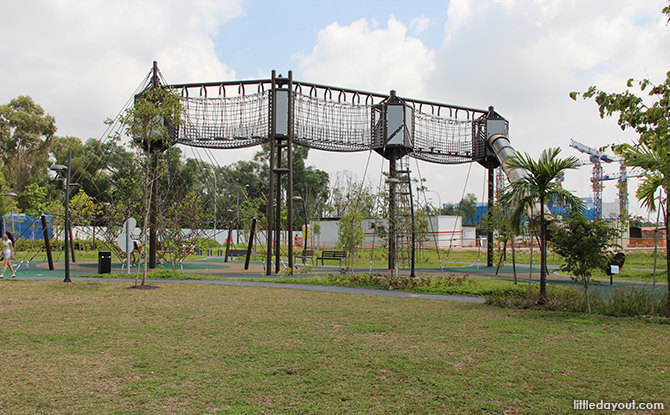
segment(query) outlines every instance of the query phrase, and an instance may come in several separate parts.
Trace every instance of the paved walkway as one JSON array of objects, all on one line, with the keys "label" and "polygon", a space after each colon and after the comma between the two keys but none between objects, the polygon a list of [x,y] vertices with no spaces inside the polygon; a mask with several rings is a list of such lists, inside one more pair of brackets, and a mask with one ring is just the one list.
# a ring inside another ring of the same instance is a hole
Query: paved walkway
[{"label": "paved walkway", "polygon": [[[483,302],[483,298],[408,293],[399,291],[327,287],[302,284],[290,284],[253,281],[255,279],[278,279],[283,277],[276,275],[266,276],[263,263],[251,263],[248,270],[244,270],[244,263],[240,261],[223,262],[223,257],[207,257],[196,260],[188,261],[180,268],[185,272],[198,274],[211,275],[240,280],[213,281],[184,281],[156,280],[151,283],[182,282],[231,285],[261,286],[347,293],[363,295],[380,295],[385,296],[473,302]],[[457,273],[466,273],[473,276],[513,280],[512,266],[504,266],[496,276],[496,268],[474,263],[461,263],[442,268],[421,268],[415,273],[419,276],[424,276]],[[29,263],[14,264],[18,268],[16,273],[19,279],[62,279],[64,274],[64,265],[63,261],[55,263],[55,270],[49,270],[46,261],[33,261]],[[615,281],[611,287],[608,280],[594,281],[592,286],[605,292],[618,288],[632,286],[650,288],[652,284],[645,282]],[[70,266],[71,276],[96,274],[98,270],[97,260],[80,260]],[[330,272],[338,272],[338,266],[299,268],[292,278],[305,278]],[[569,277],[553,271],[548,277],[548,283],[553,284],[579,286]],[[127,272],[118,261],[112,261],[112,270],[117,281],[131,281],[138,268],[131,268],[128,280],[117,277]],[[517,268],[518,282],[527,283],[530,270],[528,265],[518,264]],[[352,271],[361,273],[368,272],[384,274],[388,270],[363,267]],[[539,282],[539,266],[533,266],[532,282]],[[173,269],[169,264],[163,264],[162,269]],[[666,283],[657,283],[658,289]],[[406,269],[402,275],[408,274]]]},{"label": "paved walkway", "polygon": [[[465,302],[470,303],[484,303],[485,299],[481,297],[477,297],[450,295],[442,295],[414,293],[399,291],[356,288],[329,286],[322,286],[301,284],[278,283],[242,280],[146,280],[150,284],[204,284],[234,286],[275,288],[349,294],[360,295],[433,300]],[[72,281],[104,281],[108,282],[112,281],[134,283],[134,278],[101,278],[79,277],[74,276]],[[39,280],[62,281],[63,277],[39,277],[27,276],[25,277],[17,277],[16,280]]]}]

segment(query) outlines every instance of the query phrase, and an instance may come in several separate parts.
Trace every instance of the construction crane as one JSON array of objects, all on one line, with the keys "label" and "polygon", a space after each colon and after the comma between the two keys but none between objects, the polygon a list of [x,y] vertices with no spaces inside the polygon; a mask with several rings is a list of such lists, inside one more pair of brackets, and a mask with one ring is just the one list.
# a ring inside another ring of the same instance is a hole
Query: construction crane
[{"label": "construction crane", "polygon": [[[594,198],[595,218],[602,219],[602,192],[604,188],[603,183],[604,179],[602,163],[609,163],[617,161],[603,152],[571,139],[569,146],[581,152],[589,155],[589,162],[593,164],[592,176],[591,179]],[[619,191],[620,209],[619,213],[621,218],[626,214],[628,201],[627,182],[625,171],[625,166],[621,160],[620,171],[623,169],[623,176],[624,183],[619,185]]]}]

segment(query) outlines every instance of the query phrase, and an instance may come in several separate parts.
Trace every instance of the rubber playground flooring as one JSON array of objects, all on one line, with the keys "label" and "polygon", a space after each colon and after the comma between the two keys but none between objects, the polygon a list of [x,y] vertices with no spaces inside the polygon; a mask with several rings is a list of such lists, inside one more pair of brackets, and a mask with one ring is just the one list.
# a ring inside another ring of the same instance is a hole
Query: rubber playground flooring
[{"label": "rubber playground flooring", "polygon": [[[191,273],[237,279],[283,278],[273,272],[270,276],[265,275],[265,262],[251,262],[248,269],[244,270],[244,260],[236,259],[225,262],[223,257],[212,256],[186,261],[182,264],[175,266],[175,270]],[[497,270],[496,267],[488,267],[481,263],[450,263],[441,268],[416,268],[416,276],[428,276],[449,275],[453,274],[513,280],[514,276],[514,270],[512,266],[507,265]],[[22,278],[58,277],[64,275],[64,261],[54,261],[54,270],[49,270],[47,261],[13,262],[17,277]],[[308,277],[330,273],[341,273],[339,266],[305,266],[298,262],[292,278]],[[70,275],[74,277],[99,273],[97,260],[80,260],[70,264]],[[517,279],[521,283],[528,282],[530,275],[530,281],[539,282],[539,265],[533,265],[532,273],[529,264],[516,264]],[[637,286],[649,288],[650,284],[641,282],[615,281],[611,287],[608,281],[594,282],[594,286],[599,286],[606,290],[614,288]],[[568,277],[552,272],[548,277],[548,282],[552,284],[580,286]],[[115,274],[126,274],[133,275],[137,273],[137,267],[132,265],[129,273],[120,261],[112,261],[111,272]],[[380,268],[360,267],[348,272],[356,273],[388,274],[388,270]],[[157,270],[172,270],[173,266],[169,263],[162,263],[157,265]],[[409,275],[409,269],[400,269],[400,275]],[[11,275],[7,269],[6,276]]]},{"label": "rubber playground flooring", "polygon": [[[225,262],[223,257],[212,256],[189,260],[174,266],[170,263],[162,263],[157,265],[157,270],[175,270],[193,273],[231,278],[269,278],[278,277],[275,272],[270,276],[265,275],[265,262],[251,261],[248,269],[244,269],[244,261],[240,259],[235,259]],[[483,264],[467,264],[448,264],[451,266],[440,268],[416,268],[416,276],[422,276],[460,274],[465,274],[495,277],[496,269],[487,267]],[[52,277],[64,274],[64,261],[54,261],[54,270],[49,270],[47,262],[43,260],[13,262],[18,277]],[[341,270],[338,265],[314,266],[310,264],[303,265],[298,260],[294,277],[321,275],[325,273],[337,273]],[[94,260],[80,260],[75,262],[70,261],[70,272],[71,276],[98,274],[98,262]],[[122,262],[113,260],[111,266],[111,273],[118,274],[133,273],[137,272],[137,266],[131,266],[130,273]],[[384,274],[388,274],[388,270],[381,268],[360,267],[352,270],[351,273],[362,273],[366,272]],[[512,277],[513,271],[511,267],[505,267],[500,269],[498,277]],[[517,272],[520,279],[522,274],[527,276],[530,270],[527,265],[517,265]],[[399,269],[400,275],[409,275],[409,269]],[[539,267],[533,267],[536,275],[539,271]],[[282,263],[282,268],[287,265],[285,258]],[[144,264],[140,264],[141,270]]]}]

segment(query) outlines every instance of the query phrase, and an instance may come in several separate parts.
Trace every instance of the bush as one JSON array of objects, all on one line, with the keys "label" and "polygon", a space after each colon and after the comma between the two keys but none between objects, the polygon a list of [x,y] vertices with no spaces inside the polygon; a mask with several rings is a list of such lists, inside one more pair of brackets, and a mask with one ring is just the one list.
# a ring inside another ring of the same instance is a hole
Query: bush
[{"label": "bush", "polygon": [[427,287],[438,288],[458,286],[463,286],[467,284],[476,284],[465,276],[459,277],[453,275],[436,277],[417,277],[413,278],[405,276],[388,276],[381,274],[328,274],[328,281],[344,286],[353,286],[357,287],[364,286],[371,288],[409,290],[419,287]]},{"label": "bush", "polygon": [[[663,290],[658,290],[656,297],[652,299],[651,292],[645,289],[635,288],[622,289],[616,289],[611,295],[599,297],[594,304],[597,313],[618,316],[638,316],[651,314],[651,305],[654,300],[654,313],[658,315],[665,315],[665,308],[667,304],[662,294]],[[660,291],[661,295],[658,295]]]},{"label": "bush", "polygon": [[[577,312],[584,313],[588,311],[583,292],[571,287],[549,286],[547,294],[547,303],[543,305],[538,305],[539,293],[538,289],[533,289],[529,298],[526,290],[516,290],[497,291],[486,296],[487,304],[510,308],[530,308],[554,311]],[[637,288],[617,289],[608,295],[594,295],[591,299],[592,313],[616,316],[644,316],[650,314],[652,298],[649,290]],[[666,304],[662,295],[652,299],[655,303],[654,311],[656,315],[664,315]]]},{"label": "bush", "polygon": [[196,245],[198,248],[207,249],[214,248],[218,248],[226,245],[223,245],[219,244],[216,240],[208,238],[198,238]]},{"label": "bush", "polygon": [[[15,249],[18,251],[45,251],[44,239],[37,239],[33,240],[21,238],[16,240],[15,245]],[[84,250],[89,251],[93,250],[93,240],[84,240],[76,239],[73,241],[74,249],[79,250]],[[64,240],[59,240],[51,239],[50,244],[53,251],[63,251],[64,247]],[[99,248],[103,241],[97,240],[98,248]]]}]

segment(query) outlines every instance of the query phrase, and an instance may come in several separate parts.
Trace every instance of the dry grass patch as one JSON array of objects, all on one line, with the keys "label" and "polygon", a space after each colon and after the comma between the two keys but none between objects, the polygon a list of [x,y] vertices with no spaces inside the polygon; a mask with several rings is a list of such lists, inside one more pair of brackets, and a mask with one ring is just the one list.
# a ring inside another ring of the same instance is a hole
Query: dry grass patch
[{"label": "dry grass patch", "polygon": [[159,290],[127,290],[128,283],[104,282],[68,284],[18,281],[0,286],[0,406],[8,413],[293,413],[504,413],[563,413],[571,411],[572,399],[657,401],[666,398],[668,386],[670,326],[636,320],[496,308],[483,305],[261,288],[211,286],[198,284],[163,284]]}]

